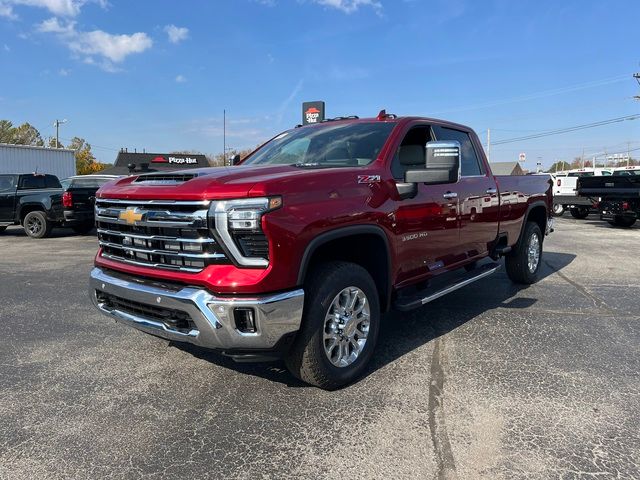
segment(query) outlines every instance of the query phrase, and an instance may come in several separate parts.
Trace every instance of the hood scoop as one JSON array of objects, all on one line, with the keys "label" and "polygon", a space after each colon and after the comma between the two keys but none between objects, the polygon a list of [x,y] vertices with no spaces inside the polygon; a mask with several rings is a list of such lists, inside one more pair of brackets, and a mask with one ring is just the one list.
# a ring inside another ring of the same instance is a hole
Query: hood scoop
[{"label": "hood scoop", "polygon": [[203,175],[204,174],[192,173],[155,173],[153,174],[141,175],[132,183],[150,185],[178,185]]}]

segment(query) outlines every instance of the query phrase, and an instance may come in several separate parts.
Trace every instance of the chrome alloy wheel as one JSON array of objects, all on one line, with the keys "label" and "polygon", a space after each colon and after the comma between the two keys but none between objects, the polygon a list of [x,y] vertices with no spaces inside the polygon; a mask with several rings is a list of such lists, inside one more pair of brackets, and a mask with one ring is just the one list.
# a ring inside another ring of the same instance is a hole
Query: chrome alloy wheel
[{"label": "chrome alloy wheel", "polygon": [[539,262],[541,253],[541,247],[539,237],[537,233],[533,233],[530,238],[527,250],[527,262],[528,268],[530,273],[534,273],[538,267]]},{"label": "chrome alloy wheel", "polygon": [[370,316],[369,303],[364,292],[356,287],[346,287],[333,300],[325,318],[323,336],[323,341],[325,353],[330,362],[337,367],[345,367],[351,365],[359,356],[365,347],[370,325]]},{"label": "chrome alloy wheel", "polygon": [[27,224],[26,226],[31,235],[35,235],[39,234],[43,227],[42,221],[36,216],[31,216],[28,220]]}]

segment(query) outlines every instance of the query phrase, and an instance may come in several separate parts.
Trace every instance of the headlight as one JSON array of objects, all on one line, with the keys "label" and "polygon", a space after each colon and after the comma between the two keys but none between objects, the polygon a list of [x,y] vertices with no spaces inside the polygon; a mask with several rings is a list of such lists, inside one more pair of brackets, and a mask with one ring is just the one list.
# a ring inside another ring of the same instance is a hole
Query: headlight
[{"label": "headlight", "polygon": [[217,201],[212,202],[209,213],[213,220],[213,233],[221,244],[239,265],[250,267],[265,267],[269,264],[268,251],[268,241],[261,227],[261,220],[263,215],[282,206],[282,197],[257,197],[231,200]]}]

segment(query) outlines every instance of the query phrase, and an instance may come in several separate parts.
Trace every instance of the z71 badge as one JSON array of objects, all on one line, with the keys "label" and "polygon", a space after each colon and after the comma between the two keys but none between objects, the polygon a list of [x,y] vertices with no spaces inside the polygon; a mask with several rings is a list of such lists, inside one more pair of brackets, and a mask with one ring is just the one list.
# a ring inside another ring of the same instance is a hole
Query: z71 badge
[{"label": "z71 badge", "polygon": [[380,175],[358,175],[358,183],[361,184],[365,184],[378,183],[382,180]]}]

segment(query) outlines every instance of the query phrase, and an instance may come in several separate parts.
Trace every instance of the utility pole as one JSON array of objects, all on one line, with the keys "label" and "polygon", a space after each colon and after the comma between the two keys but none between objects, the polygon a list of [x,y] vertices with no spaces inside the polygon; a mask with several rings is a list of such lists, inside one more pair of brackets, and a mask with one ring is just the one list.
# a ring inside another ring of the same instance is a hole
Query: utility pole
[{"label": "utility pole", "polygon": [[223,112],[223,165],[227,167],[226,156],[226,109],[224,109]]},{"label": "utility pole", "polygon": [[491,155],[491,143],[490,128],[488,128],[487,131],[487,159],[490,163]]},{"label": "utility pole", "polygon": [[61,120],[61,121],[56,119],[53,125],[56,129],[56,148],[60,148],[59,139],[59,126],[62,124],[68,123],[66,119]]},{"label": "utility pole", "polygon": [[[637,81],[640,86],[640,73],[635,73],[633,76]],[[640,95],[636,95],[634,98],[638,100],[640,100]]]},{"label": "utility pole", "polygon": [[[585,165],[585,151],[584,147],[583,147],[581,159],[582,168],[584,171]],[[594,167],[595,169],[595,166]]]},{"label": "utility pole", "polygon": [[630,165],[630,143],[628,140],[627,145],[628,143],[627,160],[627,165],[625,166],[629,167]]}]

